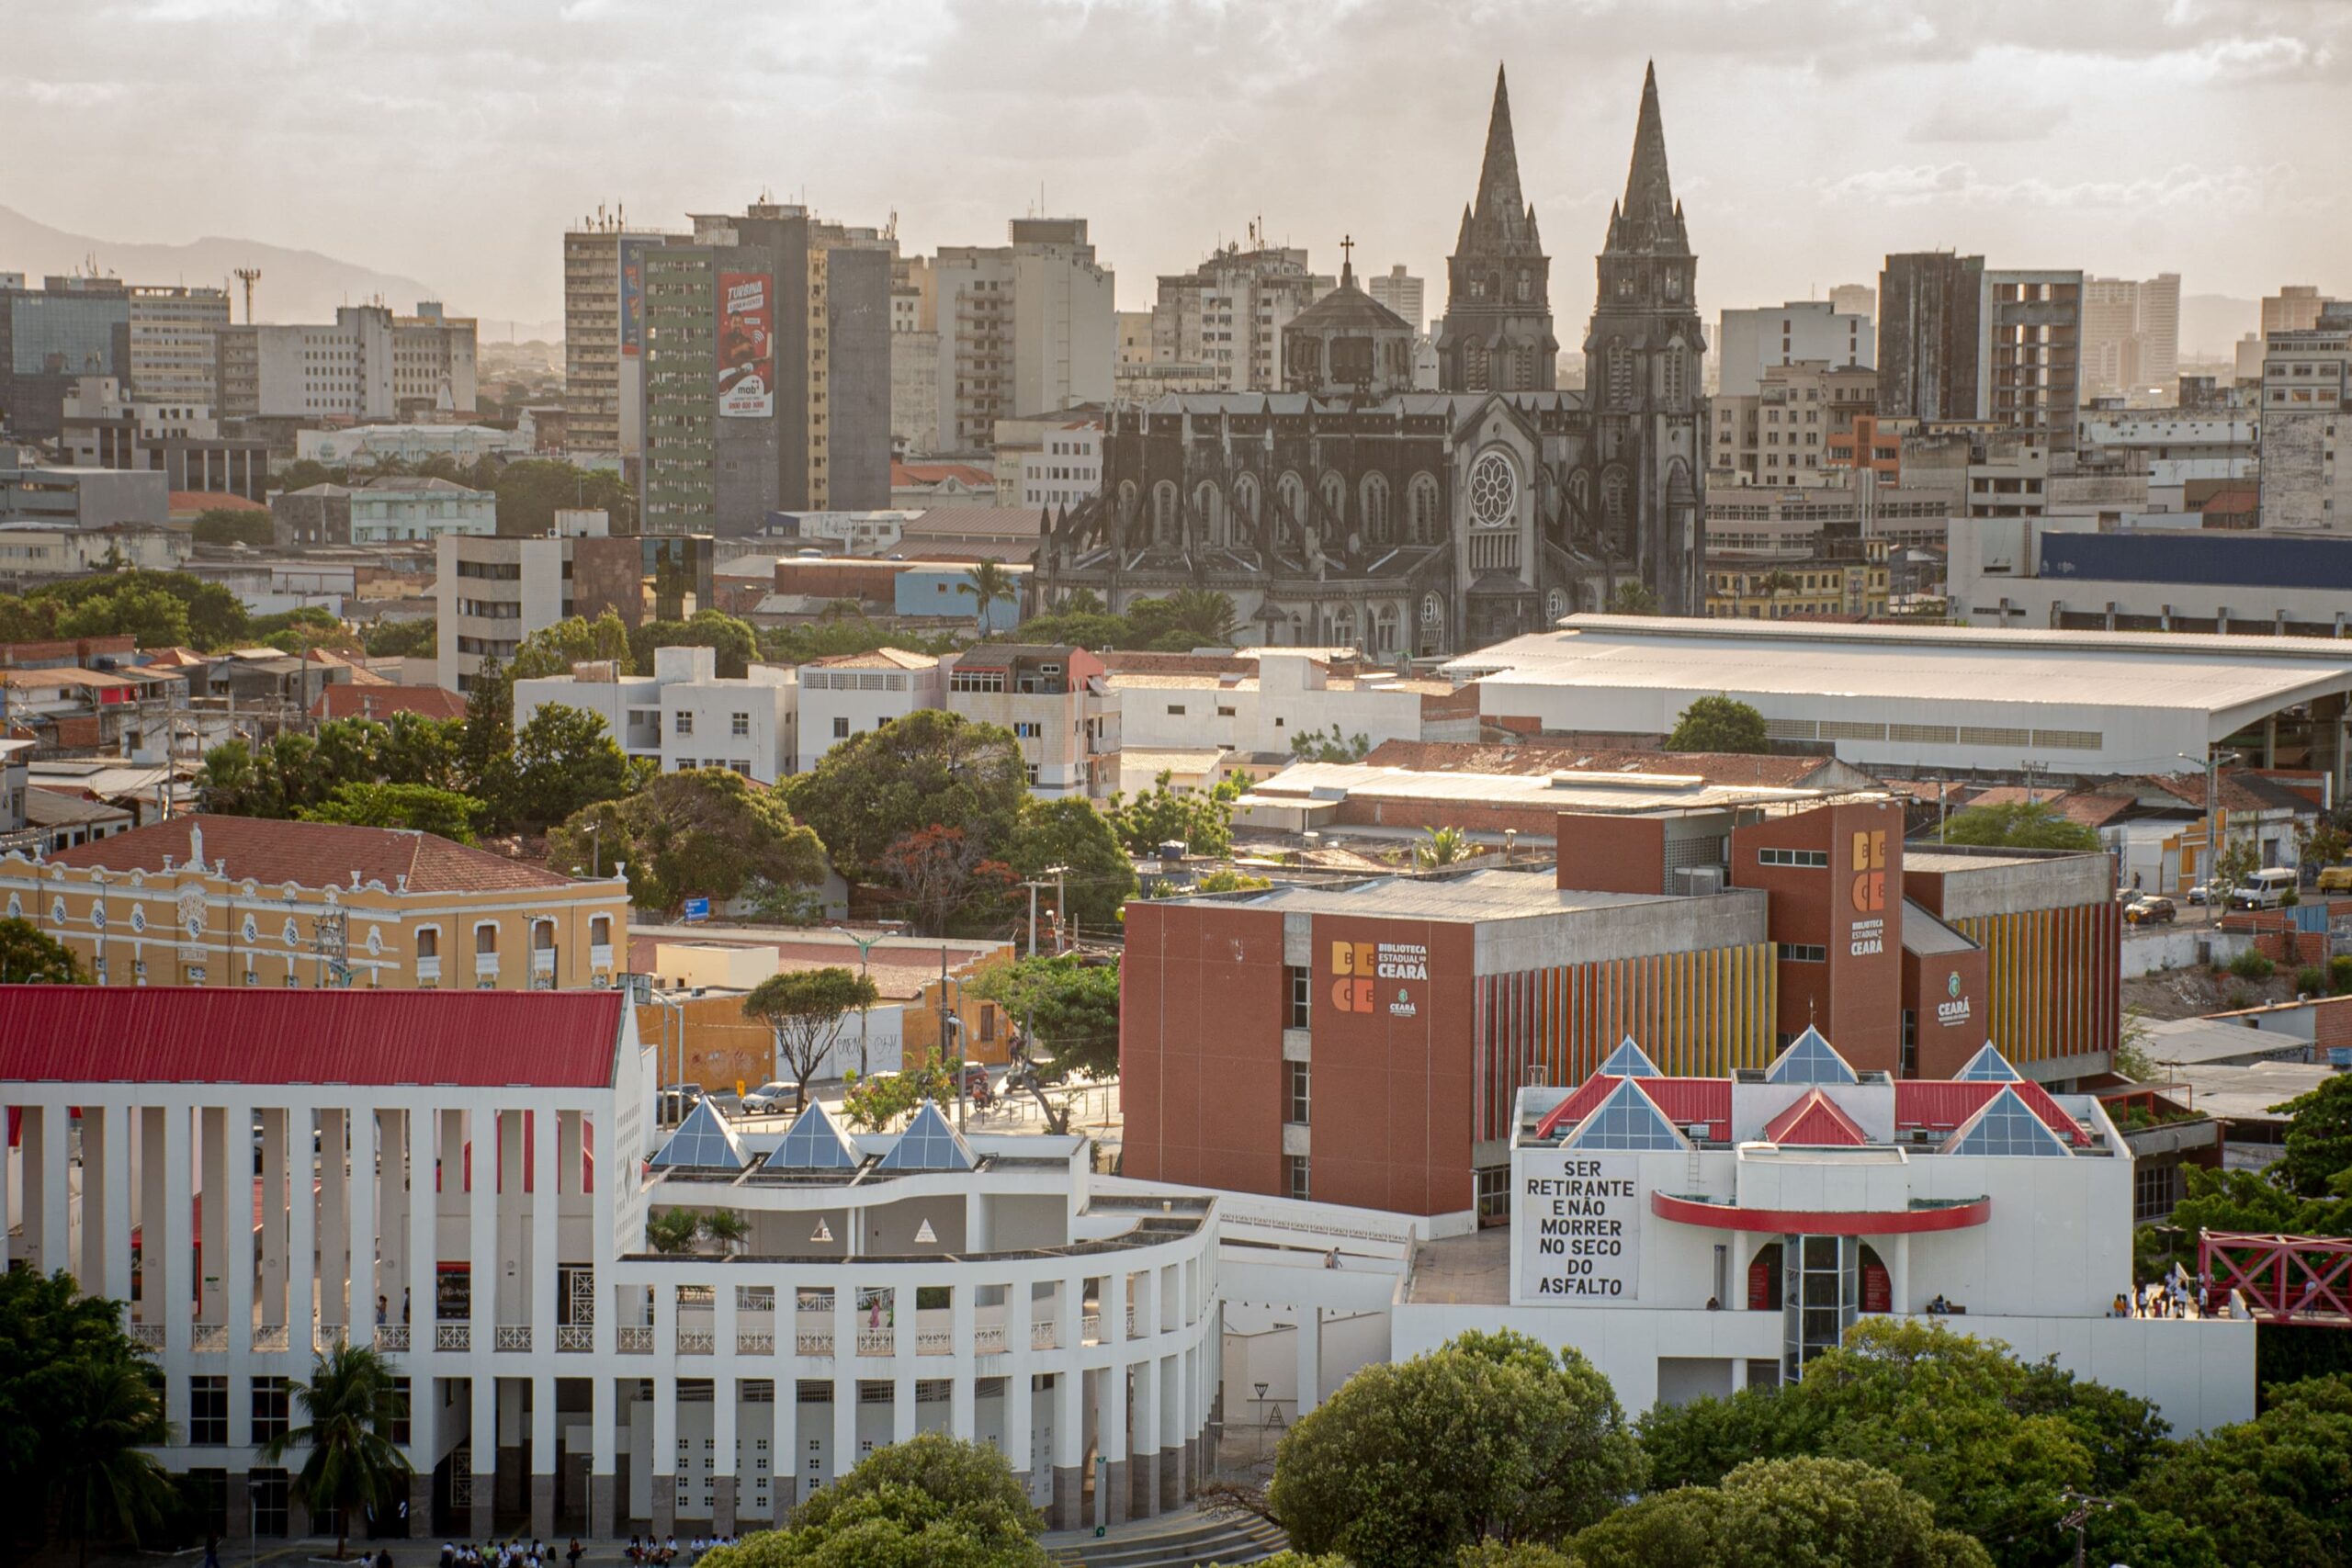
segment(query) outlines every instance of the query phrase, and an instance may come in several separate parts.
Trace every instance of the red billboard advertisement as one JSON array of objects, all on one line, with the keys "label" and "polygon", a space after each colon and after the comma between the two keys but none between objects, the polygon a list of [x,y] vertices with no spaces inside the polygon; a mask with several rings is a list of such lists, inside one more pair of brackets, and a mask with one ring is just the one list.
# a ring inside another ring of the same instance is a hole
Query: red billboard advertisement
[{"label": "red billboard advertisement", "polygon": [[718,355],[718,413],[722,417],[770,417],[775,408],[775,316],[772,278],[764,273],[721,273]]}]

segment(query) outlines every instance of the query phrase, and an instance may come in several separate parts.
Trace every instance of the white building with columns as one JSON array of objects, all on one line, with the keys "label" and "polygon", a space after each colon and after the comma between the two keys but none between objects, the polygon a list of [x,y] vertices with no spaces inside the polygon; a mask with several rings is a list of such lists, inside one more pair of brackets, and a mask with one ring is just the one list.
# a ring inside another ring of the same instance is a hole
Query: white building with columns
[{"label": "white building with columns", "polygon": [[[933,1111],[903,1134],[847,1135],[821,1116],[752,1134],[703,1111],[668,1136],[653,1126],[653,1072],[623,994],[11,987],[0,1010],[0,1117],[13,1132],[0,1172],[1,1265],[65,1269],[128,1307],[130,1333],[155,1352],[175,1441],[157,1455],[168,1470],[209,1477],[224,1534],[308,1534],[285,1477],[261,1448],[289,1418],[287,1387],[334,1345],[373,1344],[407,1385],[409,1417],[394,1434],[415,1470],[401,1534],[560,1536],[757,1529],[886,1443],[935,1428],[1000,1447],[1056,1526],[1119,1522],[1174,1506],[1211,1463],[1202,1443],[1216,1386],[1219,1325],[1215,1199],[1176,1192],[1093,1191],[1083,1137],[956,1135]],[[647,1243],[648,1215],[673,1209],[740,1214],[748,1238],[722,1248],[657,1253]]]}]

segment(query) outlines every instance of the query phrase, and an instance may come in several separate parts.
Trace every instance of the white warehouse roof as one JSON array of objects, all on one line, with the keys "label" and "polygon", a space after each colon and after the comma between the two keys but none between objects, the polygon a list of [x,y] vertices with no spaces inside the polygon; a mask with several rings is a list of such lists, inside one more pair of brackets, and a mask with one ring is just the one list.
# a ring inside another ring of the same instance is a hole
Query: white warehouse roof
[{"label": "white warehouse roof", "polygon": [[1535,717],[1549,730],[1666,732],[1693,698],[1721,692],[1755,705],[1773,725],[1776,739],[1831,740],[1850,761],[1980,763],[2047,750],[2060,771],[2117,772],[2173,765],[2176,750],[2199,750],[2280,710],[2318,697],[2352,693],[2352,644],[2322,638],[1574,615],[1552,631],[1522,637],[1450,660],[1447,674],[1481,681],[1481,716]]}]

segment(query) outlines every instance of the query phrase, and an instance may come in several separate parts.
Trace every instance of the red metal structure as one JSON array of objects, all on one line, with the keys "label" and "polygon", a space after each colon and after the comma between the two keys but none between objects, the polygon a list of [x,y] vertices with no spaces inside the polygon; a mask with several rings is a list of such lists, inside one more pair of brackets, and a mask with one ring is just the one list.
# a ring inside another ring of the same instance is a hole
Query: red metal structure
[{"label": "red metal structure", "polygon": [[2224,1299],[2233,1290],[2258,1321],[2352,1328],[2352,1239],[2308,1237],[2261,1234],[2203,1232],[2199,1242],[2199,1275],[2210,1283],[2213,1295]]}]

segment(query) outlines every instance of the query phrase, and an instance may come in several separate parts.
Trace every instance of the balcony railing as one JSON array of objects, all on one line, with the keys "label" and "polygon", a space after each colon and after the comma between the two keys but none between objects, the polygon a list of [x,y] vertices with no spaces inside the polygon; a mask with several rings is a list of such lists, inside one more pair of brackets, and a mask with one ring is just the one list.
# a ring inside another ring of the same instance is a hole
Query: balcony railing
[{"label": "balcony railing", "polygon": [[693,1354],[707,1355],[714,1353],[715,1335],[707,1330],[697,1331],[680,1328],[676,1336],[676,1348],[679,1354]]},{"label": "balcony railing", "polygon": [[555,950],[548,948],[534,948],[531,953],[531,964],[534,974],[551,974],[555,972],[557,954]]},{"label": "balcony railing", "polygon": [[955,1348],[953,1334],[943,1332],[918,1332],[916,1338],[916,1351],[918,1355],[953,1355]]},{"label": "balcony railing", "polygon": [[194,1353],[211,1353],[226,1352],[229,1348],[228,1326],[224,1324],[197,1323],[191,1328],[190,1348]]},{"label": "balcony railing", "polygon": [[349,1330],[346,1325],[320,1323],[313,1325],[312,1349],[319,1354],[330,1354],[345,1347],[349,1341]]},{"label": "balcony railing", "polygon": [[1102,1343],[1102,1321],[1099,1314],[1085,1314],[1080,1320],[1080,1344],[1092,1345]]},{"label": "balcony railing", "polygon": [[467,1323],[440,1323],[435,1325],[435,1347],[436,1351],[463,1352],[470,1349],[470,1325]]},{"label": "balcony railing", "polygon": [[831,1357],[834,1353],[834,1337],[830,1331],[801,1331],[795,1336],[796,1349],[798,1355],[815,1357]]},{"label": "balcony railing", "polygon": [[379,1353],[405,1352],[410,1349],[412,1341],[411,1327],[406,1325],[377,1325],[374,1330],[374,1347]]},{"label": "balcony railing", "polygon": [[160,1350],[165,1347],[166,1332],[164,1325],[152,1323],[134,1323],[130,1325],[130,1334],[133,1342],[143,1347]]},{"label": "balcony railing", "polygon": [[532,1327],[527,1325],[499,1325],[494,1331],[494,1350],[502,1352],[527,1352],[532,1348],[533,1337]]},{"label": "balcony railing", "polygon": [[556,1348],[560,1353],[582,1353],[593,1352],[594,1346],[594,1329],[592,1325],[574,1325],[558,1326]]},{"label": "balcony railing", "polygon": [[1031,1340],[1033,1349],[1052,1349],[1057,1347],[1057,1325],[1051,1320],[1036,1321],[1032,1324]]},{"label": "balcony railing", "polygon": [[496,979],[500,973],[499,956],[494,953],[477,954],[474,969],[478,979]]},{"label": "balcony railing", "polygon": [[1006,1338],[1004,1327],[1001,1324],[977,1327],[975,1338],[975,1350],[981,1354],[1002,1353],[1006,1348]]},{"label": "balcony railing", "polygon": [[442,962],[437,954],[418,957],[415,964],[417,977],[421,980],[438,980],[442,976]]},{"label": "balcony railing", "polygon": [[622,1325],[616,1328],[616,1352],[624,1354],[650,1354],[653,1349],[653,1331],[650,1325]]},{"label": "balcony railing", "polygon": [[737,1337],[737,1352],[745,1355],[774,1355],[775,1348],[775,1336],[771,1332],[739,1331]]},{"label": "balcony railing", "polygon": [[[614,950],[611,943],[591,944],[590,953],[591,968],[608,970],[612,968],[614,962]],[[658,749],[658,737],[653,744]]]},{"label": "balcony railing", "polygon": [[856,1338],[856,1350],[859,1355],[886,1356],[894,1354],[895,1330],[889,1328],[859,1330]]}]

